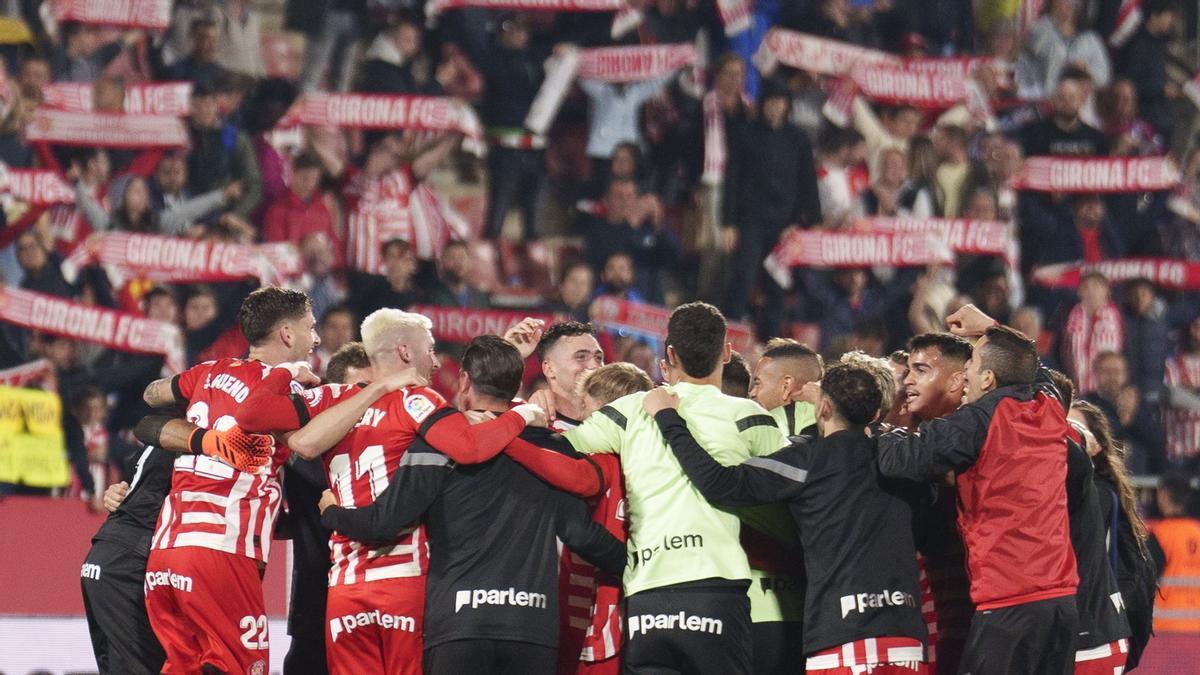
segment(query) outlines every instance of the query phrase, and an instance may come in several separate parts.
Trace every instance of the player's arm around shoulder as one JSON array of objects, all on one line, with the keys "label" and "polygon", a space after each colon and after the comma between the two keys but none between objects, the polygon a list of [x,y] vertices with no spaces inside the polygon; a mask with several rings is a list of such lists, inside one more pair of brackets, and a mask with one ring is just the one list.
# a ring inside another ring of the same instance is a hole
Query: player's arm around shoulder
[{"label": "player's arm around shoulder", "polygon": [[636,392],[617,399],[605,405],[590,415],[576,428],[566,431],[563,435],[577,452],[585,454],[620,454],[625,436],[632,422],[645,415],[641,405],[645,392]]},{"label": "player's arm around shoulder", "polygon": [[739,435],[747,444],[750,456],[755,457],[770,455],[789,445],[789,441],[772,415],[757,403],[751,400],[729,397],[734,415],[734,421]]}]

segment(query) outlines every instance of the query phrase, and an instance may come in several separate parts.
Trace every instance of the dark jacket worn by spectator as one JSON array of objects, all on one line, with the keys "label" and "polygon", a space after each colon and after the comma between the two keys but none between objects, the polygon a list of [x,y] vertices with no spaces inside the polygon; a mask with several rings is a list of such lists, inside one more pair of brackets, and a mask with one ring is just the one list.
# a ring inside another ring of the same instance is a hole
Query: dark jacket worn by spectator
[{"label": "dark jacket worn by spectator", "polygon": [[216,129],[200,128],[193,125],[190,129],[191,149],[188,155],[188,189],[194,194],[202,194],[225,187],[233,179],[242,183],[242,194],[230,209],[243,217],[248,217],[258,204],[262,195],[262,184],[253,146],[248,137],[231,124],[225,124]]}]

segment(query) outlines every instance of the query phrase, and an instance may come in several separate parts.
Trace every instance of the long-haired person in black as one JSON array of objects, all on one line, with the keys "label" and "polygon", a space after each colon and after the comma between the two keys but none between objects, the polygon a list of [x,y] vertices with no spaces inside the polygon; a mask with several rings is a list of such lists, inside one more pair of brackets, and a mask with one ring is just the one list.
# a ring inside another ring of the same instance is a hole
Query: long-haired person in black
[{"label": "long-haired person in black", "polygon": [[1110,531],[1110,558],[1127,612],[1132,634],[1129,657],[1126,662],[1126,670],[1136,666],[1151,634],[1157,575],[1151,556],[1149,532],[1138,511],[1134,486],[1125,461],[1127,448],[1116,440],[1107,417],[1101,409],[1090,402],[1079,400],[1071,404],[1069,419],[1084,426],[1091,435],[1087,449],[1095,467],[1094,477],[1106,523]]}]

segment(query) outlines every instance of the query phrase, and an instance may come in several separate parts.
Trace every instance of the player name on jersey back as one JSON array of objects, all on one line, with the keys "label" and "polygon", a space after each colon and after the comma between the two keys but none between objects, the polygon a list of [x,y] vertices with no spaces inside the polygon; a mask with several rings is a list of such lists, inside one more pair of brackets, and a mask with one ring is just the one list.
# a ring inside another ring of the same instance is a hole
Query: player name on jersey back
[{"label": "player name on jersey back", "polygon": [[[349,434],[324,456],[327,481],[340,507],[358,508],[370,505],[388,486],[408,447],[417,437],[420,426],[433,412],[449,405],[439,394],[427,388],[406,388],[383,396],[366,410]],[[330,586],[368,582],[383,579],[421,576],[428,570],[428,549],[423,525],[415,525],[404,530],[390,542],[382,544],[359,542],[334,531],[330,539],[331,559]],[[333,401],[327,399],[316,407],[310,406],[310,412],[316,413],[320,407],[331,405]]]},{"label": "player name on jersey back", "polygon": [[[242,472],[219,460],[208,456],[183,455],[175,460],[171,489],[163,506],[151,544],[156,549],[200,547],[246,556],[265,563],[269,557],[269,547],[282,498],[278,472],[290,451],[280,445],[269,463],[253,473]],[[195,366],[176,377],[176,388],[188,402],[187,420],[205,429],[225,430],[235,425],[237,408],[272,371],[272,367],[257,361],[237,359],[220,359]],[[292,392],[303,391],[297,383],[290,382]]]}]

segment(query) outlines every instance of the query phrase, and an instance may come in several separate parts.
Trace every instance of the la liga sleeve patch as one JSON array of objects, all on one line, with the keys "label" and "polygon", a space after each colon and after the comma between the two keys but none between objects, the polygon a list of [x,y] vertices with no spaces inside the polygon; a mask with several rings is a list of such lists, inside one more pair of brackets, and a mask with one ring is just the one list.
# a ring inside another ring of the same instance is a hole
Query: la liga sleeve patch
[{"label": "la liga sleeve patch", "polygon": [[428,398],[419,394],[413,394],[405,397],[404,404],[405,409],[415,422],[419,424],[425,420],[438,407]]}]

